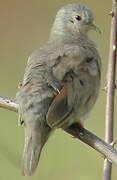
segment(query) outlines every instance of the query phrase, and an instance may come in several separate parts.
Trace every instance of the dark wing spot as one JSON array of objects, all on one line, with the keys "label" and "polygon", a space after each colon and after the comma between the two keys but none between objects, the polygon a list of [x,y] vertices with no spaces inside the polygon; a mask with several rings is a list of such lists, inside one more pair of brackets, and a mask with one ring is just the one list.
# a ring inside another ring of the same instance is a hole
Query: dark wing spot
[{"label": "dark wing spot", "polygon": [[86,57],[86,62],[89,63],[95,59],[92,57],[88,57],[87,59]]},{"label": "dark wing spot", "polygon": [[73,81],[75,74],[73,71],[74,70],[69,70],[71,71],[67,72],[64,78],[64,82],[69,82]]},{"label": "dark wing spot", "polygon": [[81,85],[84,86],[84,83],[81,79],[79,80]]},{"label": "dark wing spot", "polygon": [[32,104],[31,102],[28,107],[28,109],[32,109],[34,106],[33,102]]}]

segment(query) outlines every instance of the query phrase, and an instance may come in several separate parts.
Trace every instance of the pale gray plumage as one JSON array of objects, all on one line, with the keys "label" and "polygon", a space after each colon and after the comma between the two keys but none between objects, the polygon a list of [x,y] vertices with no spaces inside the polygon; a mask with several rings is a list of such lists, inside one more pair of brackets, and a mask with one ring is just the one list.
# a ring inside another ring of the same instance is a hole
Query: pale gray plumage
[{"label": "pale gray plumage", "polygon": [[83,122],[94,104],[97,98],[99,92],[100,82],[100,78],[101,64],[100,57],[96,48],[93,42],[89,39],[87,34],[90,29],[99,30],[93,23],[93,15],[91,11],[85,6],[81,4],[74,3],[61,8],[58,12],[54,23],[51,31],[49,41],[45,45],[45,46],[34,52],[29,58],[25,72],[24,78],[22,86],[17,94],[17,100],[20,106],[19,113],[21,118],[24,122],[25,134],[25,142],[23,158],[22,165],[22,169],[23,175],[32,175],[34,172],[37,166],[42,148],[53,130],[56,128],[66,128],[70,125],[75,122]]}]

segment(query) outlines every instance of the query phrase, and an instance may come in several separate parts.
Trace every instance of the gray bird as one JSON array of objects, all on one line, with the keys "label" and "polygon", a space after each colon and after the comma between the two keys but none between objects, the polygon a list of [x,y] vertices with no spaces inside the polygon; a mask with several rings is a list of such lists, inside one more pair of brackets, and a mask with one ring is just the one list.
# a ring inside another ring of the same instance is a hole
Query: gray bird
[{"label": "gray bird", "polygon": [[84,122],[87,118],[87,116],[94,105],[99,93],[100,86],[101,66],[101,62],[99,54],[94,43],[89,39],[88,35],[88,31],[93,29],[100,32],[98,28],[93,24],[94,17],[90,9],[82,4],[74,3],[65,6],[60,9],[57,14],[53,25],[48,42],[41,48],[32,53],[28,60],[28,62],[25,71],[23,83],[16,96],[17,100],[19,104],[19,113],[21,121],[24,125],[25,133],[25,137],[24,150],[22,164],[22,174],[28,176],[32,175],[37,167],[41,151],[44,145],[53,131],[58,128],[67,129],[72,123],[79,123],[82,127]]}]

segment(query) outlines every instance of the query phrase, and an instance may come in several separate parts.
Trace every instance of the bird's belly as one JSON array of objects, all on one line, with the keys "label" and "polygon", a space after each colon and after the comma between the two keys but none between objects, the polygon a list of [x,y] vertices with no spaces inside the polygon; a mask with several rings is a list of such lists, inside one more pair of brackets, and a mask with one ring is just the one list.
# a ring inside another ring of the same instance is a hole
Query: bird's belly
[{"label": "bird's belly", "polygon": [[73,123],[75,122],[79,122],[81,125],[86,120],[88,115],[90,111],[94,105],[98,96],[99,92],[100,85],[99,76],[93,76],[86,73],[80,73],[74,82],[74,93],[75,99],[72,111],[71,113],[64,122],[63,127],[64,128],[68,127],[69,126]]}]

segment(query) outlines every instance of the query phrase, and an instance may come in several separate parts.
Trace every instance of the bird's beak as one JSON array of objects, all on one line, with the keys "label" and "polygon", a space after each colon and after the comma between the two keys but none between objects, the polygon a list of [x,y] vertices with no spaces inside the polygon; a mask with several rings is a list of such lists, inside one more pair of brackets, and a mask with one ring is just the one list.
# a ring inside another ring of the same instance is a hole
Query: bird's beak
[{"label": "bird's beak", "polygon": [[92,29],[93,29],[100,34],[101,34],[101,30],[98,28],[100,27],[98,27],[94,24],[92,24]]}]

